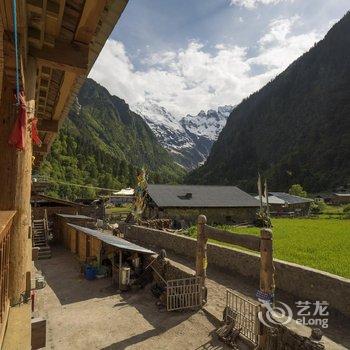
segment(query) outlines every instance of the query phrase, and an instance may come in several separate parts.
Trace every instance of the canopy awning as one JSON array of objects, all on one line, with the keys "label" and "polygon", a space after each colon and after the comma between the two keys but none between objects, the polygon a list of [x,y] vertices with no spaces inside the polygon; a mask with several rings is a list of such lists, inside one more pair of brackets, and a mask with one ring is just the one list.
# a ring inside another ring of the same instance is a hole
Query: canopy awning
[{"label": "canopy awning", "polygon": [[88,228],[72,224],[67,224],[70,226],[86,234],[94,237],[102,241],[107,244],[114,246],[120,249],[125,250],[142,253],[145,254],[156,254],[153,251],[135,244],[128,241],[124,239],[108,234],[101,232],[101,231]]}]

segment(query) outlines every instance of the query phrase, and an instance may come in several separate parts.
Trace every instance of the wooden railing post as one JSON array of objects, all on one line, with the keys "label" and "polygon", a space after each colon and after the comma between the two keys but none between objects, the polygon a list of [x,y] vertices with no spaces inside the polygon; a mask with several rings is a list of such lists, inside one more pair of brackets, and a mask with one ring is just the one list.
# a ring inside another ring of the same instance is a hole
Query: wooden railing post
[{"label": "wooden railing post", "polygon": [[265,293],[273,294],[275,289],[274,272],[273,258],[272,235],[272,229],[262,228],[261,231],[261,237],[260,252],[261,256],[260,277],[260,290]]},{"label": "wooden railing post", "polygon": [[205,227],[207,220],[205,215],[199,215],[197,223],[197,236],[196,259],[196,276],[202,278],[202,286],[203,298],[206,302],[206,296],[205,281],[206,277],[207,259],[207,237],[205,233]]},{"label": "wooden railing post", "polygon": [[[273,302],[273,297],[275,289],[274,271],[273,258],[272,231],[271,229],[263,228],[261,231],[260,254],[261,255],[260,270],[260,289],[261,297],[267,302]],[[261,323],[261,335],[259,341],[259,349],[267,349],[267,327]],[[262,311],[262,315],[263,319],[266,319],[265,315],[267,310],[263,305]]]}]

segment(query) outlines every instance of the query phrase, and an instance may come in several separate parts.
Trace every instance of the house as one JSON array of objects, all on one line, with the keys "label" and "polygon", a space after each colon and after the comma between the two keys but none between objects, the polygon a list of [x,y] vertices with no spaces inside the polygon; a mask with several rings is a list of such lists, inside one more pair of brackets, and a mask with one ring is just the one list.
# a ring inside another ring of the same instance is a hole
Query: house
[{"label": "house", "polygon": [[[268,195],[268,199],[269,207],[271,212],[280,211],[286,204],[285,200],[282,199],[275,196],[271,194]],[[265,196],[262,196],[263,207],[264,206],[266,206],[266,200]],[[256,199],[260,201],[259,196],[255,196]]]},{"label": "house", "polygon": [[134,200],[134,189],[132,188],[126,188],[114,193],[110,197],[109,202],[115,205],[119,205],[127,203],[132,203]]},{"label": "house", "polygon": [[202,214],[206,215],[209,224],[221,224],[251,222],[255,220],[257,211],[259,207],[259,203],[254,197],[234,186],[214,186],[192,185],[148,185],[146,202],[147,202],[144,214],[145,218],[169,218],[173,219],[176,227],[181,227],[196,223],[198,215]]},{"label": "house", "polygon": [[127,0],[85,1],[68,0],[50,1],[24,1],[2,0],[0,7],[0,109],[1,113],[0,142],[1,155],[0,160],[0,250],[7,253],[1,254],[0,275],[0,349],[36,349],[45,347],[45,337],[37,334],[45,335],[45,322],[37,318],[31,318],[31,282],[35,277],[32,273],[32,258],[31,211],[30,202],[33,168],[38,168],[48,153],[79,90],[127,4]]},{"label": "house", "polygon": [[332,197],[331,195],[330,203],[334,205],[350,204],[350,192],[341,192],[339,193],[333,193]]},{"label": "house", "polygon": [[104,212],[104,206],[103,202],[94,202],[89,205],[81,203],[74,202],[67,200],[53,197],[42,194],[32,194],[31,199],[32,215],[33,219],[42,219],[45,215],[45,211],[48,218],[51,221],[53,214],[75,214],[79,213],[97,218],[103,218]]},{"label": "house", "polygon": [[[301,216],[307,215],[309,214],[311,203],[315,200],[308,198],[301,197],[282,192],[269,192],[268,196],[268,200],[271,213],[278,215],[289,214]],[[266,205],[266,200],[263,196],[263,204]],[[259,199],[259,195],[254,198]]]}]

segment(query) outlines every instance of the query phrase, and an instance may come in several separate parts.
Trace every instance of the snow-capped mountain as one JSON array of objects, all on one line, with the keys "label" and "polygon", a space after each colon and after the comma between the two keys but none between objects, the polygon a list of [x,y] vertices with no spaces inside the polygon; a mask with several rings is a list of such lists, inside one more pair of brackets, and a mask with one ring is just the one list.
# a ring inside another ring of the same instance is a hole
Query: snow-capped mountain
[{"label": "snow-capped mountain", "polygon": [[197,115],[194,116],[190,115],[180,118],[175,117],[163,107],[151,102],[134,105],[132,109],[144,119],[150,127],[160,142],[171,154],[178,163],[188,169],[193,169],[205,161],[214,142],[225,125],[228,117],[233,109],[233,106],[227,106],[219,107],[217,111],[211,110],[206,112],[202,111]]}]

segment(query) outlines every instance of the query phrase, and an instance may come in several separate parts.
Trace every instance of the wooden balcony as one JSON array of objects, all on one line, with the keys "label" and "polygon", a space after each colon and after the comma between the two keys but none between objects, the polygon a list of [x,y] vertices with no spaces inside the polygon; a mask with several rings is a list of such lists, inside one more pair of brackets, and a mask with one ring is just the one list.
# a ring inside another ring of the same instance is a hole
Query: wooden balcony
[{"label": "wooden balcony", "polygon": [[7,322],[8,318],[10,304],[8,295],[9,285],[9,266],[10,244],[10,230],[12,223],[13,218],[16,212],[14,211],[0,211],[0,349],[3,340]]}]

